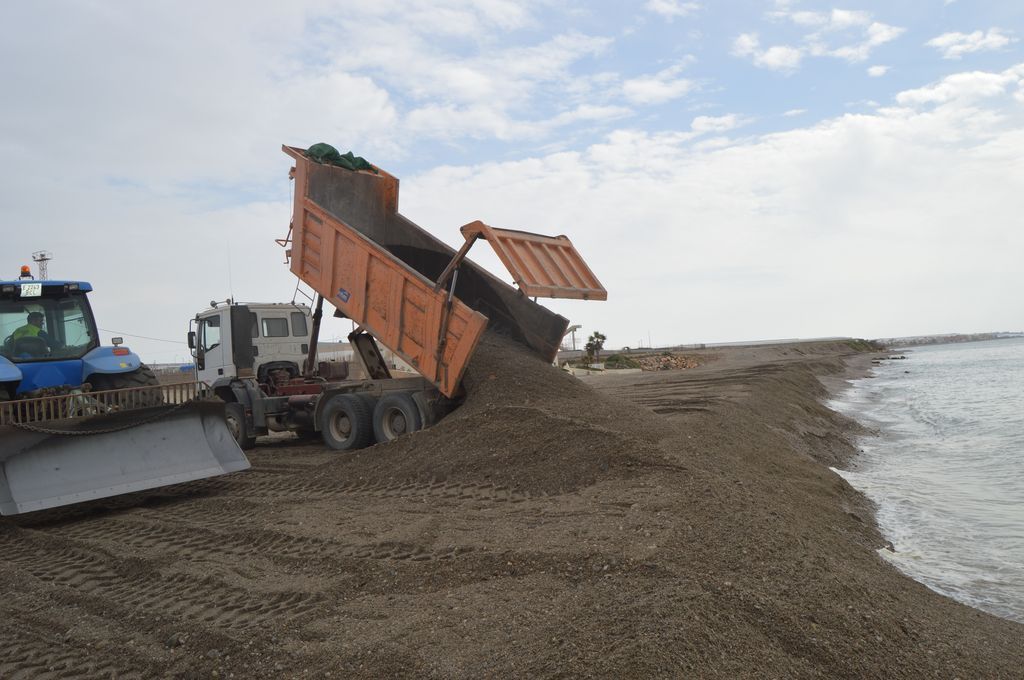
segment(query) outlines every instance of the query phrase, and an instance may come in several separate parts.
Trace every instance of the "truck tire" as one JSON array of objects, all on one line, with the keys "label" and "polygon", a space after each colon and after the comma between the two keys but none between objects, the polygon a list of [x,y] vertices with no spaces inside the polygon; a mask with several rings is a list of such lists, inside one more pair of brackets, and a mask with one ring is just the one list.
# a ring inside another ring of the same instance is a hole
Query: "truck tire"
[{"label": "truck tire", "polygon": [[[98,391],[151,386],[159,387],[159,381],[151,369],[143,363],[139,368],[131,372],[116,374],[92,374],[87,381],[92,385],[94,391]],[[158,388],[151,391],[140,391],[135,398],[136,402],[130,405],[137,407],[154,406],[163,404],[163,394]]]},{"label": "truck tire", "polygon": [[395,392],[383,396],[378,402],[374,410],[373,419],[373,429],[377,442],[382,443],[391,441],[403,435],[422,429],[422,421],[418,407],[410,394],[403,392]]},{"label": "truck tire", "polygon": [[321,412],[320,430],[324,443],[333,450],[354,450],[364,448],[372,443],[373,431],[373,417],[366,401],[354,394],[337,394],[329,398]]},{"label": "truck tire", "polygon": [[237,402],[232,402],[225,405],[225,420],[229,431],[231,435],[242,450],[248,450],[254,448],[256,441],[256,435],[252,434],[247,424],[244,406]]}]

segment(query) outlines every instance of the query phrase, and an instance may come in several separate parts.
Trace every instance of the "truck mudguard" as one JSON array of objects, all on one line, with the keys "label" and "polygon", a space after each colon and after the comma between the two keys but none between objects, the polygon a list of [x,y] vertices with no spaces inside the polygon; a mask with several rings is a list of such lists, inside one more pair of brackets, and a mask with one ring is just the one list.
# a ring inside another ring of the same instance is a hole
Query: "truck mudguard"
[{"label": "truck mudguard", "polygon": [[209,391],[226,403],[239,403],[244,407],[247,415],[246,427],[251,429],[251,433],[255,435],[266,434],[266,403],[265,396],[253,380],[240,380],[235,377],[224,377],[217,380],[209,386]]}]

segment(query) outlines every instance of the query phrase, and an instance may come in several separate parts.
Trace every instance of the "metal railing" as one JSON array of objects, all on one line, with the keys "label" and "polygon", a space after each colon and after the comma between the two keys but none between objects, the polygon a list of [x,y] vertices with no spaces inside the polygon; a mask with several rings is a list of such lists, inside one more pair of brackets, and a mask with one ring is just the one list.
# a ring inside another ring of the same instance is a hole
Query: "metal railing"
[{"label": "metal railing", "polygon": [[74,391],[66,394],[0,402],[0,425],[39,423],[57,420],[78,419],[162,405],[172,406],[182,404],[195,399],[199,396],[199,386],[194,382],[186,383],[148,386],[91,392]]}]

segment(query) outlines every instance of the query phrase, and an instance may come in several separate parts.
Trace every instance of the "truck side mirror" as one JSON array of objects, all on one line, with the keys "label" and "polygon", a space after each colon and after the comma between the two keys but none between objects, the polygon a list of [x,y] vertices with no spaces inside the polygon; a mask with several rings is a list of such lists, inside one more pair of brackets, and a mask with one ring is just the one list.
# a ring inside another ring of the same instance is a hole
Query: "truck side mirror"
[{"label": "truck side mirror", "polygon": [[188,347],[193,351],[196,347],[196,331],[189,331],[187,337]]}]

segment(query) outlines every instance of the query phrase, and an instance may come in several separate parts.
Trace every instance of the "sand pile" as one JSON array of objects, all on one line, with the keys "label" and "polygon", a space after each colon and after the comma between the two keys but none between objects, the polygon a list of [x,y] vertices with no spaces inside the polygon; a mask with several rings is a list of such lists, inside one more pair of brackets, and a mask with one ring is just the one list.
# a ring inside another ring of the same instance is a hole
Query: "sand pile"
[{"label": "sand pile", "polygon": [[551,367],[518,344],[489,333],[482,340],[464,379],[467,395],[465,403],[436,426],[385,446],[379,446],[357,453],[331,473],[341,479],[351,474],[350,466],[375,479],[487,483],[506,486],[525,493],[554,494],[575,491],[602,480],[633,476],[639,469],[668,464],[663,452],[655,446],[666,425],[649,413],[631,404],[616,402],[593,391],[568,374]]},{"label": "sand pile", "polygon": [[460,409],[430,430],[355,454],[336,454],[302,442],[262,445],[252,454],[253,471],[122,500],[0,522],[0,580],[8,586],[0,600],[0,676],[33,676],[334,677],[1018,677],[1024,662],[1024,628],[946,600],[888,567],[874,552],[883,545],[862,498],[826,468],[854,453],[842,435],[852,425],[821,405],[821,375],[841,377],[848,348],[841,344],[723,352],[716,362],[696,368],[609,379],[599,393],[500,337],[485,337],[466,376],[467,401]]}]

